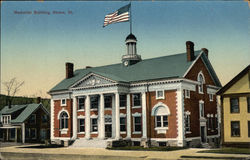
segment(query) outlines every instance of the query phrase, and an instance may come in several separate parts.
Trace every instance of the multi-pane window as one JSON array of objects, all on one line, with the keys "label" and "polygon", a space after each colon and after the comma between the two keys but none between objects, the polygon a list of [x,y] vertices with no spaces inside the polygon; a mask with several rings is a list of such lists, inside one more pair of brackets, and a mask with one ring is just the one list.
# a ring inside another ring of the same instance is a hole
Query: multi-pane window
[{"label": "multi-pane window", "polygon": [[29,119],[28,122],[30,124],[35,124],[36,122],[36,115],[34,114],[32,114]]},{"label": "multi-pane window", "polygon": [[120,107],[126,107],[127,103],[126,97],[127,99],[126,95],[121,95],[119,96],[120,98]]},{"label": "multi-pane window", "polygon": [[190,98],[190,90],[185,90],[185,98]]},{"label": "multi-pane window", "polygon": [[160,115],[162,116],[156,116],[156,127],[168,127],[168,116],[164,115]]},{"label": "multi-pane window", "polygon": [[78,132],[85,132],[85,119],[78,119]]},{"label": "multi-pane window", "polygon": [[90,98],[91,104],[91,109],[97,109],[98,107],[99,101],[99,97],[97,96],[93,96]]},{"label": "multi-pane window", "polygon": [[190,126],[190,114],[187,114],[186,112],[185,117],[185,130],[186,132],[190,132],[191,131]]},{"label": "multi-pane window", "polygon": [[61,99],[61,106],[66,106],[66,99]]},{"label": "multi-pane window", "polygon": [[92,118],[91,121],[91,132],[97,132],[98,130],[97,118]]},{"label": "multi-pane window", "polygon": [[156,93],[156,99],[164,99],[164,91],[162,90],[157,90]]},{"label": "multi-pane window", "polygon": [[200,117],[204,117],[204,103],[202,102],[199,103]]},{"label": "multi-pane window", "polygon": [[239,137],[240,135],[240,122],[238,121],[232,121],[231,124],[231,136],[234,137]]},{"label": "multi-pane window", "polygon": [[134,117],[134,131],[137,132],[141,132],[142,128],[141,124],[142,126],[141,121],[141,117],[137,116],[139,117]]},{"label": "multi-pane window", "polygon": [[2,123],[5,124],[10,124],[11,118],[11,116],[9,115],[3,115],[2,119]]},{"label": "multi-pane window", "polygon": [[120,130],[121,132],[125,132],[126,130],[126,118],[124,117],[120,117]]},{"label": "multi-pane window", "polygon": [[231,113],[239,113],[239,98],[230,98],[230,109]]},{"label": "multi-pane window", "polygon": [[81,97],[82,98],[78,98],[78,110],[81,110],[85,108],[85,98]]},{"label": "multi-pane window", "polygon": [[67,129],[68,127],[68,114],[66,112],[62,112],[60,116],[60,129]]},{"label": "multi-pane window", "polygon": [[112,108],[112,97],[110,96],[104,96],[104,107],[107,108]]},{"label": "multi-pane window", "polygon": [[133,94],[133,106],[141,106],[141,94],[139,93],[135,93],[137,94]]},{"label": "multi-pane window", "polygon": [[250,112],[250,97],[247,97],[247,108],[249,114]]}]

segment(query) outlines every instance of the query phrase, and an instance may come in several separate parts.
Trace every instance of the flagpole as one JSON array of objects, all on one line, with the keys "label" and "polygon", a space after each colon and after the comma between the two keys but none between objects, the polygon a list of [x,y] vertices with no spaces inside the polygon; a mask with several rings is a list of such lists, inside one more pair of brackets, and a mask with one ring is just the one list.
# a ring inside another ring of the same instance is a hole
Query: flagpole
[{"label": "flagpole", "polygon": [[130,34],[132,34],[132,19],[131,8],[132,8],[131,4],[131,0],[130,1]]}]

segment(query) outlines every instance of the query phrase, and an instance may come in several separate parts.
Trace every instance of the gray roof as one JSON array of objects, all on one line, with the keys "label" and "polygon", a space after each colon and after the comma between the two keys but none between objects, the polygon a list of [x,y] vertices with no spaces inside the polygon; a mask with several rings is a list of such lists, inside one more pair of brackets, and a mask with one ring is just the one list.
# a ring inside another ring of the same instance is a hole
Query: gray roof
[{"label": "gray roof", "polygon": [[[61,91],[68,90],[69,87],[75,83],[80,80],[85,76],[90,73],[95,73],[118,82],[123,82],[128,83],[130,82],[143,81],[161,79],[183,77],[185,73],[194,61],[188,62],[186,53],[178,54],[160,57],[148,59],[143,60],[133,65],[129,66],[124,66],[122,63],[96,67],[81,69],[79,69],[74,72],[74,77],[67,79],[63,80],[48,92]],[[199,51],[195,51],[196,58],[202,50],[197,50]],[[202,56],[206,60],[210,64],[208,59],[206,57]]]},{"label": "gray roof", "polygon": [[17,105],[12,105],[12,107],[10,108],[7,106],[4,107],[0,112],[0,114],[11,114],[21,109],[24,109],[17,117],[16,119],[12,119],[11,122],[12,123],[21,123],[25,121],[30,115],[40,107],[43,107],[44,110],[48,113],[45,107],[41,104],[37,104],[33,103],[33,104]]}]

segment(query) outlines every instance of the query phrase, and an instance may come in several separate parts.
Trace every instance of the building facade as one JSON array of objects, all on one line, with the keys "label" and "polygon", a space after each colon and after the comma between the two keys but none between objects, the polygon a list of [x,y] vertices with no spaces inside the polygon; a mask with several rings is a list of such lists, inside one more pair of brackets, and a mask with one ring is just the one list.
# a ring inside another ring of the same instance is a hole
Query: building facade
[{"label": "building facade", "polygon": [[5,106],[0,112],[0,140],[2,141],[23,142],[21,143],[30,142],[43,142],[46,140],[50,139],[50,114],[46,109],[41,103],[39,104],[33,104],[17,105]]},{"label": "building facade", "polygon": [[250,147],[250,64],[241,72],[223,87],[218,93],[221,97],[222,115],[222,145],[227,146],[239,146],[239,147],[243,146]]},{"label": "building facade", "polygon": [[122,63],[98,67],[88,67],[74,71],[72,63],[66,63],[66,78],[49,91],[51,97],[51,140],[71,140],[75,141],[99,139],[106,140],[131,140],[134,145],[142,145],[153,144],[157,146],[161,145],[182,146],[193,146],[203,143],[207,143],[212,138],[211,142],[218,138],[218,123],[217,103],[215,94],[221,85],[211,64],[208,58],[208,50],[204,48],[203,50],[194,51],[194,44],[190,41],[186,42],[186,53],[179,54],[143,60],[137,53],[136,47],[137,39],[132,33],[125,40],[127,48],[127,54],[122,57]]}]

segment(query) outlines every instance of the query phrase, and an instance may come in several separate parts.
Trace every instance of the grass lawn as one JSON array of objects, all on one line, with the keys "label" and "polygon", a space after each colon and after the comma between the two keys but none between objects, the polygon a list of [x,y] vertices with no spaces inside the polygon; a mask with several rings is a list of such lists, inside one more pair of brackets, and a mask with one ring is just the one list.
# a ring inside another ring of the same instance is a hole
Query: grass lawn
[{"label": "grass lawn", "polygon": [[197,152],[199,153],[214,153],[229,154],[249,154],[250,156],[250,148],[232,148],[226,147],[224,148],[217,149],[207,150]]},{"label": "grass lawn", "polygon": [[152,147],[146,148],[139,146],[127,146],[125,147],[117,147],[109,148],[107,149],[114,150],[131,150],[146,151],[172,151],[177,150],[188,149],[184,147]]}]

